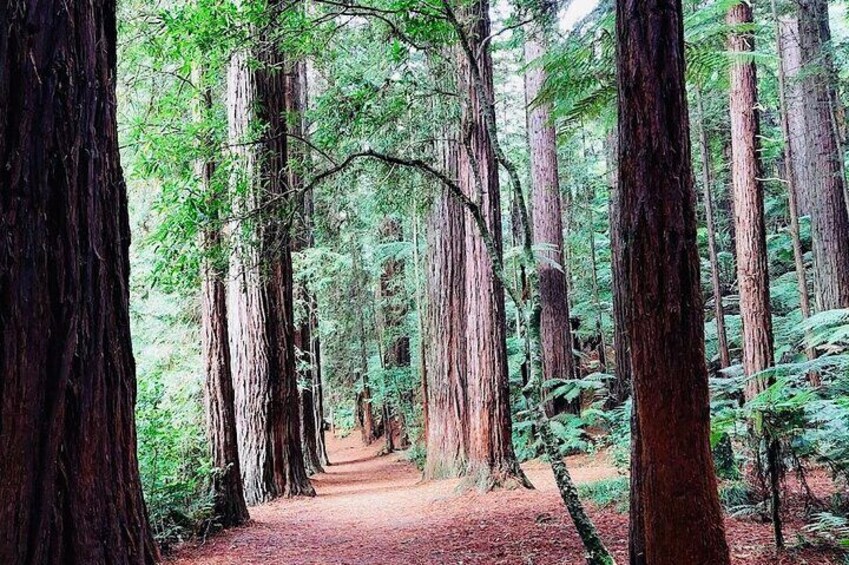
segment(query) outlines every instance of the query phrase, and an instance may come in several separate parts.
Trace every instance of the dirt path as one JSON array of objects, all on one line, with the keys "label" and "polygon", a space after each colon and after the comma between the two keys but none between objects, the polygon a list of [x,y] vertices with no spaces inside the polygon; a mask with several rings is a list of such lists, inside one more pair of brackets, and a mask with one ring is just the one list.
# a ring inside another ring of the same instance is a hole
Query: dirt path
[{"label": "dirt path", "polygon": [[[318,495],[315,499],[282,500],[251,509],[252,524],[217,535],[202,545],[188,544],[171,559],[174,565],[321,565],[506,564],[531,565],[583,563],[581,545],[560,503],[550,470],[539,462],[523,466],[536,489],[532,491],[504,491],[485,494],[456,492],[457,481],[420,482],[420,473],[400,455],[375,456],[380,446],[363,447],[355,437],[330,441],[330,456],[334,464],[313,479]],[[788,563],[826,564],[836,562],[827,557],[773,558],[765,548],[769,546],[769,527],[729,520],[735,563],[750,565]],[[627,563],[627,516],[612,509],[594,510],[592,516],[619,564]],[[569,461],[574,480],[580,483],[616,476],[616,471],[607,464],[583,457]]]}]

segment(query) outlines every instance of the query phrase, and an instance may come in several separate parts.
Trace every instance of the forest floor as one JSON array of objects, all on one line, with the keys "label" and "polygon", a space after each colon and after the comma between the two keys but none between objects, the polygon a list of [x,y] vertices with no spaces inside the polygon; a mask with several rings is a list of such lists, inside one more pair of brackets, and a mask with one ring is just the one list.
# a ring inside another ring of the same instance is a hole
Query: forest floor
[{"label": "forest floor", "polygon": [[[559,498],[549,466],[536,460],[522,466],[536,489],[486,493],[457,492],[458,481],[422,482],[419,471],[400,454],[378,456],[382,441],[365,447],[354,434],[344,439],[329,438],[329,455],[333,464],[312,479],[318,495],[313,499],[281,500],[250,509],[252,520],[248,525],[215,535],[202,543],[189,541],[168,560],[173,565],[384,565],[453,564],[580,565],[584,563],[580,542]],[[811,547],[776,554],[772,549],[770,524],[728,518],[727,531],[734,565],[800,564],[820,565],[841,563],[837,553]],[[620,565],[627,563],[628,516],[613,506],[589,510],[605,542]],[[618,471],[601,457],[578,456],[567,460],[575,482],[588,483],[618,476]],[[792,545],[801,522],[789,518],[784,536]]]}]

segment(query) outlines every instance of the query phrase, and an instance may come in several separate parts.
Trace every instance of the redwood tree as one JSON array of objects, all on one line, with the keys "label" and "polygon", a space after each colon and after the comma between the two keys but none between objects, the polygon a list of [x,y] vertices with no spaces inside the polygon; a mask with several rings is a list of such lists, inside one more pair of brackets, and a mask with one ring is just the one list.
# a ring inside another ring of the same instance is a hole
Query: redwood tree
[{"label": "redwood tree", "polygon": [[[574,378],[573,348],[568,299],[568,281],[564,265],[564,246],[562,212],[558,172],[557,146],[554,124],[551,118],[551,104],[537,100],[546,78],[546,72],[541,63],[541,57],[547,52],[546,39],[541,26],[525,38],[525,62],[530,65],[525,74],[525,89],[528,106],[527,117],[533,196],[533,236],[535,245],[542,247],[537,264],[540,304],[540,342],[544,380]],[[549,404],[549,411],[555,412],[558,407],[556,401]]]},{"label": "redwood tree", "polygon": [[811,224],[815,266],[814,272],[818,310],[849,308],[849,217],[845,195],[845,182],[843,166],[843,155],[835,111],[837,102],[833,84],[834,70],[829,44],[831,40],[828,19],[828,4],[826,0],[800,0],[797,4],[799,12],[798,25],[802,63],[805,67],[804,87],[807,95],[804,109],[806,121],[808,167],[811,193],[814,197],[811,202]]},{"label": "redwood tree", "polygon": [[116,13],[114,1],[13,0],[0,7],[0,210],[0,437],[0,562],[19,565],[78,565],[154,564],[159,558],[149,530],[138,470],[134,414],[136,382],[129,323],[129,225],[126,190],[120,165],[116,119]]},{"label": "redwood tree", "polygon": [[[248,186],[241,203],[243,215],[250,217],[241,228],[242,242],[233,269],[230,313],[240,457],[247,501],[254,504],[279,496],[314,495],[305,470],[301,445],[299,404],[294,347],[293,289],[290,237],[283,224],[285,208],[281,204],[292,198],[287,192],[286,85],[284,59],[273,39],[248,50],[234,53],[228,74],[228,112],[232,144],[242,167],[241,183]],[[268,8],[270,17],[283,7],[281,2],[275,2]],[[258,140],[250,137],[259,129]]]},{"label": "redwood tree", "polygon": [[[466,214],[465,241],[466,349],[469,481],[482,489],[516,485],[531,486],[519,466],[513,450],[506,345],[506,321],[504,288],[493,271],[493,266],[484,240],[470,215]],[[484,112],[490,112],[493,101],[493,74],[490,40],[489,0],[475,0],[464,9],[463,31],[468,52],[461,50],[459,60],[461,90],[464,94],[463,121],[465,151],[461,151],[459,161],[459,184],[463,191],[479,204],[492,239],[493,253],[502,255],[500,190],[496,158]]]},{"label": "redwood tree", "polygon": [[[211,155],[217,150],[210,146],[208,138],[201,141],[202,153],[207,154],[196,165],[202,191],[207,203],[206,216],[209,220],[202,233],[202,248],[205,255],[201,270],[201,293],[202,345],[205,373],[204,400],[207,430],[214,470],[212,477],[212,492],[215,516],[219,524],[225,528],[242,524],[249,519],[242,483],[237,440],[235,402],[231,366],[231,358],[227,320],[225,266],[221,264],[221,225],[218,200],[227,197],[217,190],[213,182],[216,164]],[[197,117],[201,124],[212,107],[212,95],[209,89],[203,88],[200,102],[197,106]],[[204,79],[203,74],[198,68],[193,74],[194,82],[200,87]]]},{"label": "redwood tree", "polygon": [[[732,29],[729,35],[729,50],[738,57],[731,62],[730,100],[733,202],[738,282],[743,333],[743,363],[745,374],[749,377],[773,365],[773,335],[770,303],[763,193],[761,166],[758,152],[759,122],[757,107],[757,84],[755,62],[749,55],[754,52],[754,34],[746,28],[753,23],[752,6],[741,1],[730,8],[727,20]],[[763,378],[752,378],[746,385],[746,398],[752,398],[767,386]]]},{"label": "redwood tree", "polygon": [[682,6],[679,0],[617,0],[617,58],[619,101],[619,220],[624,240],[624,270],[629,298],[626,305],[633,383],[635,418],[638,430],[632,460],[632,563],[719,565],[730,563],[709,442],[709,397],[704,352],[704,330],[696,231],[695,197],[691,164],[685,78]]},{"label": "redwood tree", "polygon": [[[466,370],[465,247],[465,210],[445,189],[441,189],[435,197],[427,217],[427,267],[426,281],[427,303],[426,332],[427,346],[426,393],[427,427],[426,444],[427,452],[424,476],[427,480],[460,476],[466,472],[468,449]],[[445,138],[438,146],[438,159],[444,171],[453,179],[458,175],[459,141],[447,132]]]}]

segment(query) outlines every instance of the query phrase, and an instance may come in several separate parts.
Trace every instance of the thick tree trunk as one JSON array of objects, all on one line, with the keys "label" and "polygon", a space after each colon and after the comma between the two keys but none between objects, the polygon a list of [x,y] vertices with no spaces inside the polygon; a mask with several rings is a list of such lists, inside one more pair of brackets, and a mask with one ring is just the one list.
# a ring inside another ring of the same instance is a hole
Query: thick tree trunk
[{"label": "thick tree trunk", "polygon": [[[557,146],[554,125],[551,118],[551,104],[537,101],[546,77],[546,73],[539,60],[546,52],[546,43],[541,31],[527,37],[524,46],[525,63],[531,65],[525,73],[525,90],[528,104],[527,117],[533,192],[533,227],[534,243],[544,248],[539,254],[537,266],[541,307],[541,339],[543,374],[544,380],[565,380],[574,378],[574,364],[568,298],[568,282],[564,266],[564,249],[562,210],[558,174]],[[550,414],[560,412],[568,406],[563,402],[553,401],[545,404]]]},{"label": "thick tree trunk", "polygon": [[711,282],[714,300],[714,312],[720,358],[720,368],[724,369],[729,367],[731,363],[725,323],[719,267],[713,210],[713,200],[712,196],[713,176],[707,134],[704,123],[704,113],[701,92],[696,92],[700,152],[702,172],[703,198],[708,236],[708,248],[711,267]]},{"label": "thick tree trunk", "polygon": [[[466,356],[469,442],[468,449],[469,466],[468,483],[485,490],[505,486],[531,486],[519,466],[513,450],[507,362],[504,288],[493,271],[493,266],[482,237],[473,220],[467,214],[465,231],[466,241],[466,280],[465,284],[467,336]],[[466,98],[463,113],[465,151],[461,151],[459,162],[459,183],[464,192],[478,202],[495,244],[495,253],[502,254],[500,193],[495,153],[483,113],[493,97],[492,61],[489,41],[490,29],[488,0],[475,0],[466,10],[466,32],[470,47],[476,58],[473,63],[465,52],[459,53],[460,83]],[[478,91],[483,91],[488,100],[479,100]],[[469,66],[477,64],[477,74]]]},{"label": "thick tree trunk", "polygon": [[[238,449],[233,381],[231,374],[229,337],[227,327],[226,288],[223,275],[210,264],[206,264],[202,274],[202,307],[203,347],[206,377],[205,388],[205,403],[207,419],[207,432],[211,446],[212,462],[215,469],[212,484],[214,511],[219,522],[225,528],[242,524],[249,519],[242,483]],[[218,245],[218,232],[209,229],[205,237],[205,247],[209,250]]]},{"label": "thick tree trunk", "polygon": [[148,565],[158,561],[157,550],[149,531],[138,470],[135,420],[136,381],[129,322],[129,223],[126,191],[119,160],[116,118],[116,14],[114,1],[11,0],[0,7],[0,210],[0,449],[0,563],[20,565]]},{"label": "thick tree trunk", "polygon": [[[757,88],[755,64],[753,60],[739,59],[732,62],[731,75],[730,110],[732,134],[732,176],[738,281],[743,332],[743,364],[746,375],[750,376],[773,365],[773,338],[769,291],[763,188],[761,181],[761,166],[758,154],[759,119],[757,109]],[[729,50],[733,53],[749,53],[754,51],[754,37],[750,31],[735,31],[729,34]],[[737,27],[752,24],[752,7],[742,2],[729,9],[728,24]],[[767,386],[765,379],[752,377],[746,386],[746,398],[752,398]]]},{"label": "thick tree trunk", "polygon": [[[246,230],[251,234],[243,240],[231,268],[231,278],[237,281],[230,293],[231,342],[232,346],[240,457],[246,498],[249,504],[256,504],[278,496],[314,495],[304,465],[301,443],[299,405],[294,347],[293,290],[290,235],[281,229],[282,205],[267,206],[269,200],[279,203],[288,183],[286,128],[286,84],[282,58],[275,46],[263,46],[253,62],[245,51],[233,55],[228,74],[228,99],[231,143],[242,168],[243,181],[249,186],[244,202],[237,202],[244,212],[254,216]],[[258,122],[263,125],[262,138],[251,140]]]},{"label": "thick tree trunk", "polygon": [[835,101],[833,83],[834,72],[832,58],[829,51],[830,33],[827,14],[828,6],[826,0],[802,0],[798,2],[799,16],[799,36],[802,59],[805,70],[804,86],[808,96],[805,112],[808,128],[808,144],[813,198],[811,220],[818,310],[825,310],[849,307],[849,219],[845,198],[845,182],[842,162],[843,156],[834,114]]},{"label": "thick tree trunk", "polygon": [[[434,199],[427,217],[427,266],[426,285],[427,299],[426,336],[429,346],[427,350],[427,434],[426,438],[427,454],[424,476],[427,480],[461,476],[466,473],[468,458],[466,343],[465,270],[465,213],[462,206],[443,189]],[[450,134],[446,134],[446,139],[438,145],[439,157],[443,170],[452,178],[456,178],[458,170],[459,142]]]},{"label": "thick tree trunk", "polygon": [[[196,163],[202,193],[209,207],[206,213],[209,221],[202,234],[202,248],[205,255],[201,270],[202,347],[205,371],[204,400],[207,430],[214,470],[212,477],[213,510],[220,526],[226,528],[242,524],[249,519],[242,483],[238,449],[234,390],[231,369],[231,359],[226,305],[227,293],[225,280],[226,268],[221,264],[221,224],[216,200],[227,197],[214,187],[215,162],[210,156],[215,150],[207,138],[201,141],[203,151],[210,153]],[[196,107],[198,120],[201,124],[212,108],[212,95],[210,90],[202,86],[204,78],[201,70],[197,67],[193,73],[193,80],[203,91]]]},{"label": "thick tree trunk", "polygon": [[617,0],[617,31],[619,106],[619,219],[624,239],[624,263],[628,295],[626,307],[632,366],[636,426],[632,462],[632,537],[632,562],[654,565],[720,565],[730,563],[709,442],[709,397],[704,352],[704,329],[696,233],[695,194],[693,185],[684,71],[683,18],[681,4],[674,0]]}]

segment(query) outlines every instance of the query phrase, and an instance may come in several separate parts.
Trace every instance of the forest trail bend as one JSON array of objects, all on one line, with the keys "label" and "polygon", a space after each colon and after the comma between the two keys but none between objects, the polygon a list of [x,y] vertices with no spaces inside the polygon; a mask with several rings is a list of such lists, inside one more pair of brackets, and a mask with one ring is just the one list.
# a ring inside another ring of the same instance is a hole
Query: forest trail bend
[{"label": "forest trail bend", "polygon": [[[356,433],[344,439],[327,438],[332,464],[325,473],[312,477],[318,497],[279,501],[251,508],[251,524],[218,534],[200,545],[190,541],[169,560],[169,565],[501,565],[583,565],[582,547],[559,498],[549,466],[537,461],[522,465],[536,489],[487,493],[457,492],[458,480],[422,482],[420,472],[399,453],[379,457],[382,441],[363,447]],[[734,564],[750,565],[796,563],[790,556],[774,557],[767,550],[771,539],[769,525],[726,520]],[[628,516],[611,508],[589,510],[591,516],[618,563],[627,563]],[[581,484],[617,476],[617,471],[602,458],[579,456],[568,461],[575,482]],[[804,561],[810,565],[833,563],[829,557]]]}]

